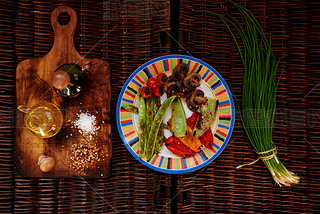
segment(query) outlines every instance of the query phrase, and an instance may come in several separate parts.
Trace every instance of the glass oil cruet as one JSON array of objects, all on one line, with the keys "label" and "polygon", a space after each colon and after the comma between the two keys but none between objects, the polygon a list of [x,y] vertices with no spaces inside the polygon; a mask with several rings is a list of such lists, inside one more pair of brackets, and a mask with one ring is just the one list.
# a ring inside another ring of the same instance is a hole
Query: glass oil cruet
[{"label": "glass oil cruet", "polygon": [[61,95],[65,97],[69,97],[71,98],[76,97],[86,88],[88,79],[87,76],[86,72],[90,69],[90,64],[88,64],[82,67],[76,64],[64,64],[56,69],[52,76],[52,84],[56,92]]},{"label": "glass oil cruet", "polygon": [[62,126],[63,122],[63,117],[61,112],[57,106],[52,103],[46,102],[41,102],[31,107],[29,107],[22,105],[18,106],[18,110],[27,114],[26,118],[25,119],[25,124],[27,128],[31,131],[37,136],[41,138],[48,138],[52,137],[57,134],[60,130]]}]

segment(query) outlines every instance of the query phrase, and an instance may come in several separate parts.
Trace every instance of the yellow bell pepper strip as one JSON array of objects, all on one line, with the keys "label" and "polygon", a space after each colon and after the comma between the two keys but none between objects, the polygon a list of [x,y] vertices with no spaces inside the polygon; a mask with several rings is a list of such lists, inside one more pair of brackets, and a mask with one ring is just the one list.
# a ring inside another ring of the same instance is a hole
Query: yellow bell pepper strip
[{"label": "yellow bell pepper strip", "polygon": [[[200,140],[192,136],[192,130],[189,126],[187,132],[188,132],[187,136],[179,138],[178,138],[180,141],[181,142],[190,149],[195,152],[199,152],[202,148],[203,146]],[[172,128],[171,124],[172,122],[171,120],[173,119],[169,119],[168,123],[167,121],[168,128],[172,133]]]},{"label": "yellow bell pepper strip", "polygon": [[187,129],[188,129],[188,135],[184,136],[185,137],[180,137],[179,140],[185,145],[193,151],[195,152],[199,152],[202,148],[203,146],[200,140],[196,138],[192,137],[192,130],[189,126]]}]

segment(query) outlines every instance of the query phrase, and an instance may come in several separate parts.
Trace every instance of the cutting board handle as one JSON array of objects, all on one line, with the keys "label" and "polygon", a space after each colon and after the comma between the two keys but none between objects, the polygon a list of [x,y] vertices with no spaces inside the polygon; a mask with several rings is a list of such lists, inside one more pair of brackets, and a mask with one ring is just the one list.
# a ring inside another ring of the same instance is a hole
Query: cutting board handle
[{"label": "cutting board handle", "polygon": [[[76,30],[78,19],[76,12],[71,8],[67,6],[60,6],[56,8],[52,11],[51,18],[51,24],[54,31],[54,42],[53,46],[51,50],[48,54],[52,54],[56,55],[56,53],[59,53],[59,55],[65,57],[65,54],[79,55],[74,46],[73,38],[75,30]],[[59,23],[59,18],[64,15],[69,15],[70,18],[68,23],[64,25]]]}]

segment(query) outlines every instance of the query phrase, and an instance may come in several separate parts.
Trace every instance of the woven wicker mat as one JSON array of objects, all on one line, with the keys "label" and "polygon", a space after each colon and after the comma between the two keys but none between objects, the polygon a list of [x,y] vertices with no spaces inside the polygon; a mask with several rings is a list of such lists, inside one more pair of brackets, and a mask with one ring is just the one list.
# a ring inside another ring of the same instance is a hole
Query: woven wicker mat
[{"label": "woven wicker mat", "polygon": [[[178,203],[179,212],[183,213],[188,211],[195,212],[223,213],[236,212],[261,213],[282,212],[295,213],[320,211],[319,197],[320,193],[320,176],[319,167],[320,162],[319,121],[320,87],[315,88],[320,82],[319,60],[320,48],[320,37],[319,20],[320,4],[313,1],[235,1],[249,8],[263,25],[267,33],[271,33],[275,50],[280,55],[287,52],[281,65],[284,71],[278,92],[277,113],[274,132],[274,141],[278,147],[279,157],[288,169],[298,174],[301,178],[300,184],[292,188],[280,188],[275,185],[266,167],[260,162],[237,171],[235,167],[245,162],[250,162],[257,157],[244,134],[238,117],[235,123],[235,128],[227,148],[217,159],[201,172],[201,170],[184,175],[178,175],[177,188],[182,189],[189,184],[183,191],[183,195]],[[218,18],[200,11],[209,10],[240,17],[232,5],[226,1],[215,1],[205,0],[198,3],[191,0],[181,0],[179,27],[183,36],[180,48],[180,53],[188,54],[188,52],[212,65],[227,81],[237,96],[240,97],[242,84],[242,72],[240,58],[233,41],[223,24]]]},{"label": "woven wicker mat", "polygon": [[[91,0],[44,1],[39,0],[33,1],[28,0],[12,1],[7,0],[0,3],[0,121],[0,213],[132,213],[149,213],[153,212],[174,213],[186,213],[267,212],[312,213],[320,210],[319,200],[320,192],[319,154],[320,147],[319,136],[319,112],[320,78],[319,66],[320,44],[320,24],[319,20],[320,4],[312,1],[240,1],[249,7],[264,25],[265,29],[273,34],[274,48],[280,53],[287,52],[281,66],[285,70],[279,87],[278,108],[274,139],[279,148],[279,156],[286,166],[301,177],[301,183],[294,188],[280,188],[275,185],[263,164],[259,163],[238,171],[234,167],[244,162],[252,160],[256,157],[242,130],[238,119],[229,145],[221,155],[207,167],[188,174],[173,176],[156,172],[145,167],[133,158],[126,150],[119,136],[115,121],[115,109],[117,98],[122,86],[131,73],[140,65],[149,59],[162,55],[178,52],[205,60],[220,72],[238,96],[241,92],[241,83],[242,69],[236,49],[226,29],[217,18],[201,12],[202,8],[237,15],[232,6],[224,1],[215,1],[205,0],[197,2],[190,0],[180,0],[180,9],[166,0],[149,1]],[[49,20],[51,11],[56,7],[63,4],[70,6],[78,12],[79,22],[75,37],[75,44],[80,53],[88,57],[99,58],[109,61],[112,67],[112,117],[113,146],[112,174],[110,179],[85,180],[80,179],[40,179],[22,178],[16,173],[15,166],[14,133],[15,119],[15,67],[21,60],[42,56],[50,50],[53,40],[53,34]],[[170,31],[171,27],[181,45],[169,41],[164,29]],[[173,19],[170,23],[170,8]]]}]

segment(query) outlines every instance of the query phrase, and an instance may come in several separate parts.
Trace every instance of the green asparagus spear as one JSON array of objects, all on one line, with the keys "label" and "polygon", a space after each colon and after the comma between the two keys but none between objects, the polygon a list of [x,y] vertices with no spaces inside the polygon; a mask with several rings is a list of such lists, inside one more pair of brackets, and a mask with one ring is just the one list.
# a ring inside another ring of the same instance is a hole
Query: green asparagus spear
[{"label": "green asparagus spear", "polygon": [[162,123],[163,118],[167,110],[170,106],[173,101],[176,97],[177,96],[171,96],[171,97],[164,101],[164,102],[160,107],[157,113],[156,114],[154,119],[148,136],[148,140],[146,146],[147,146],[145,151],[146,153],[147,160],[149,161],[150,159],[153,155],[155,150],[155,146],[158,134],[158,132]]},{"label": "green asparagus spear", "polygon": [[145,101],[144,99],[140,94],[139,99],[138,123],[139,129],[138,133],[139,137],[139,155],[141,158],[145,156],[145,152],[146,134],[146,129],[145,125],[146,115],[146,110]]}]

